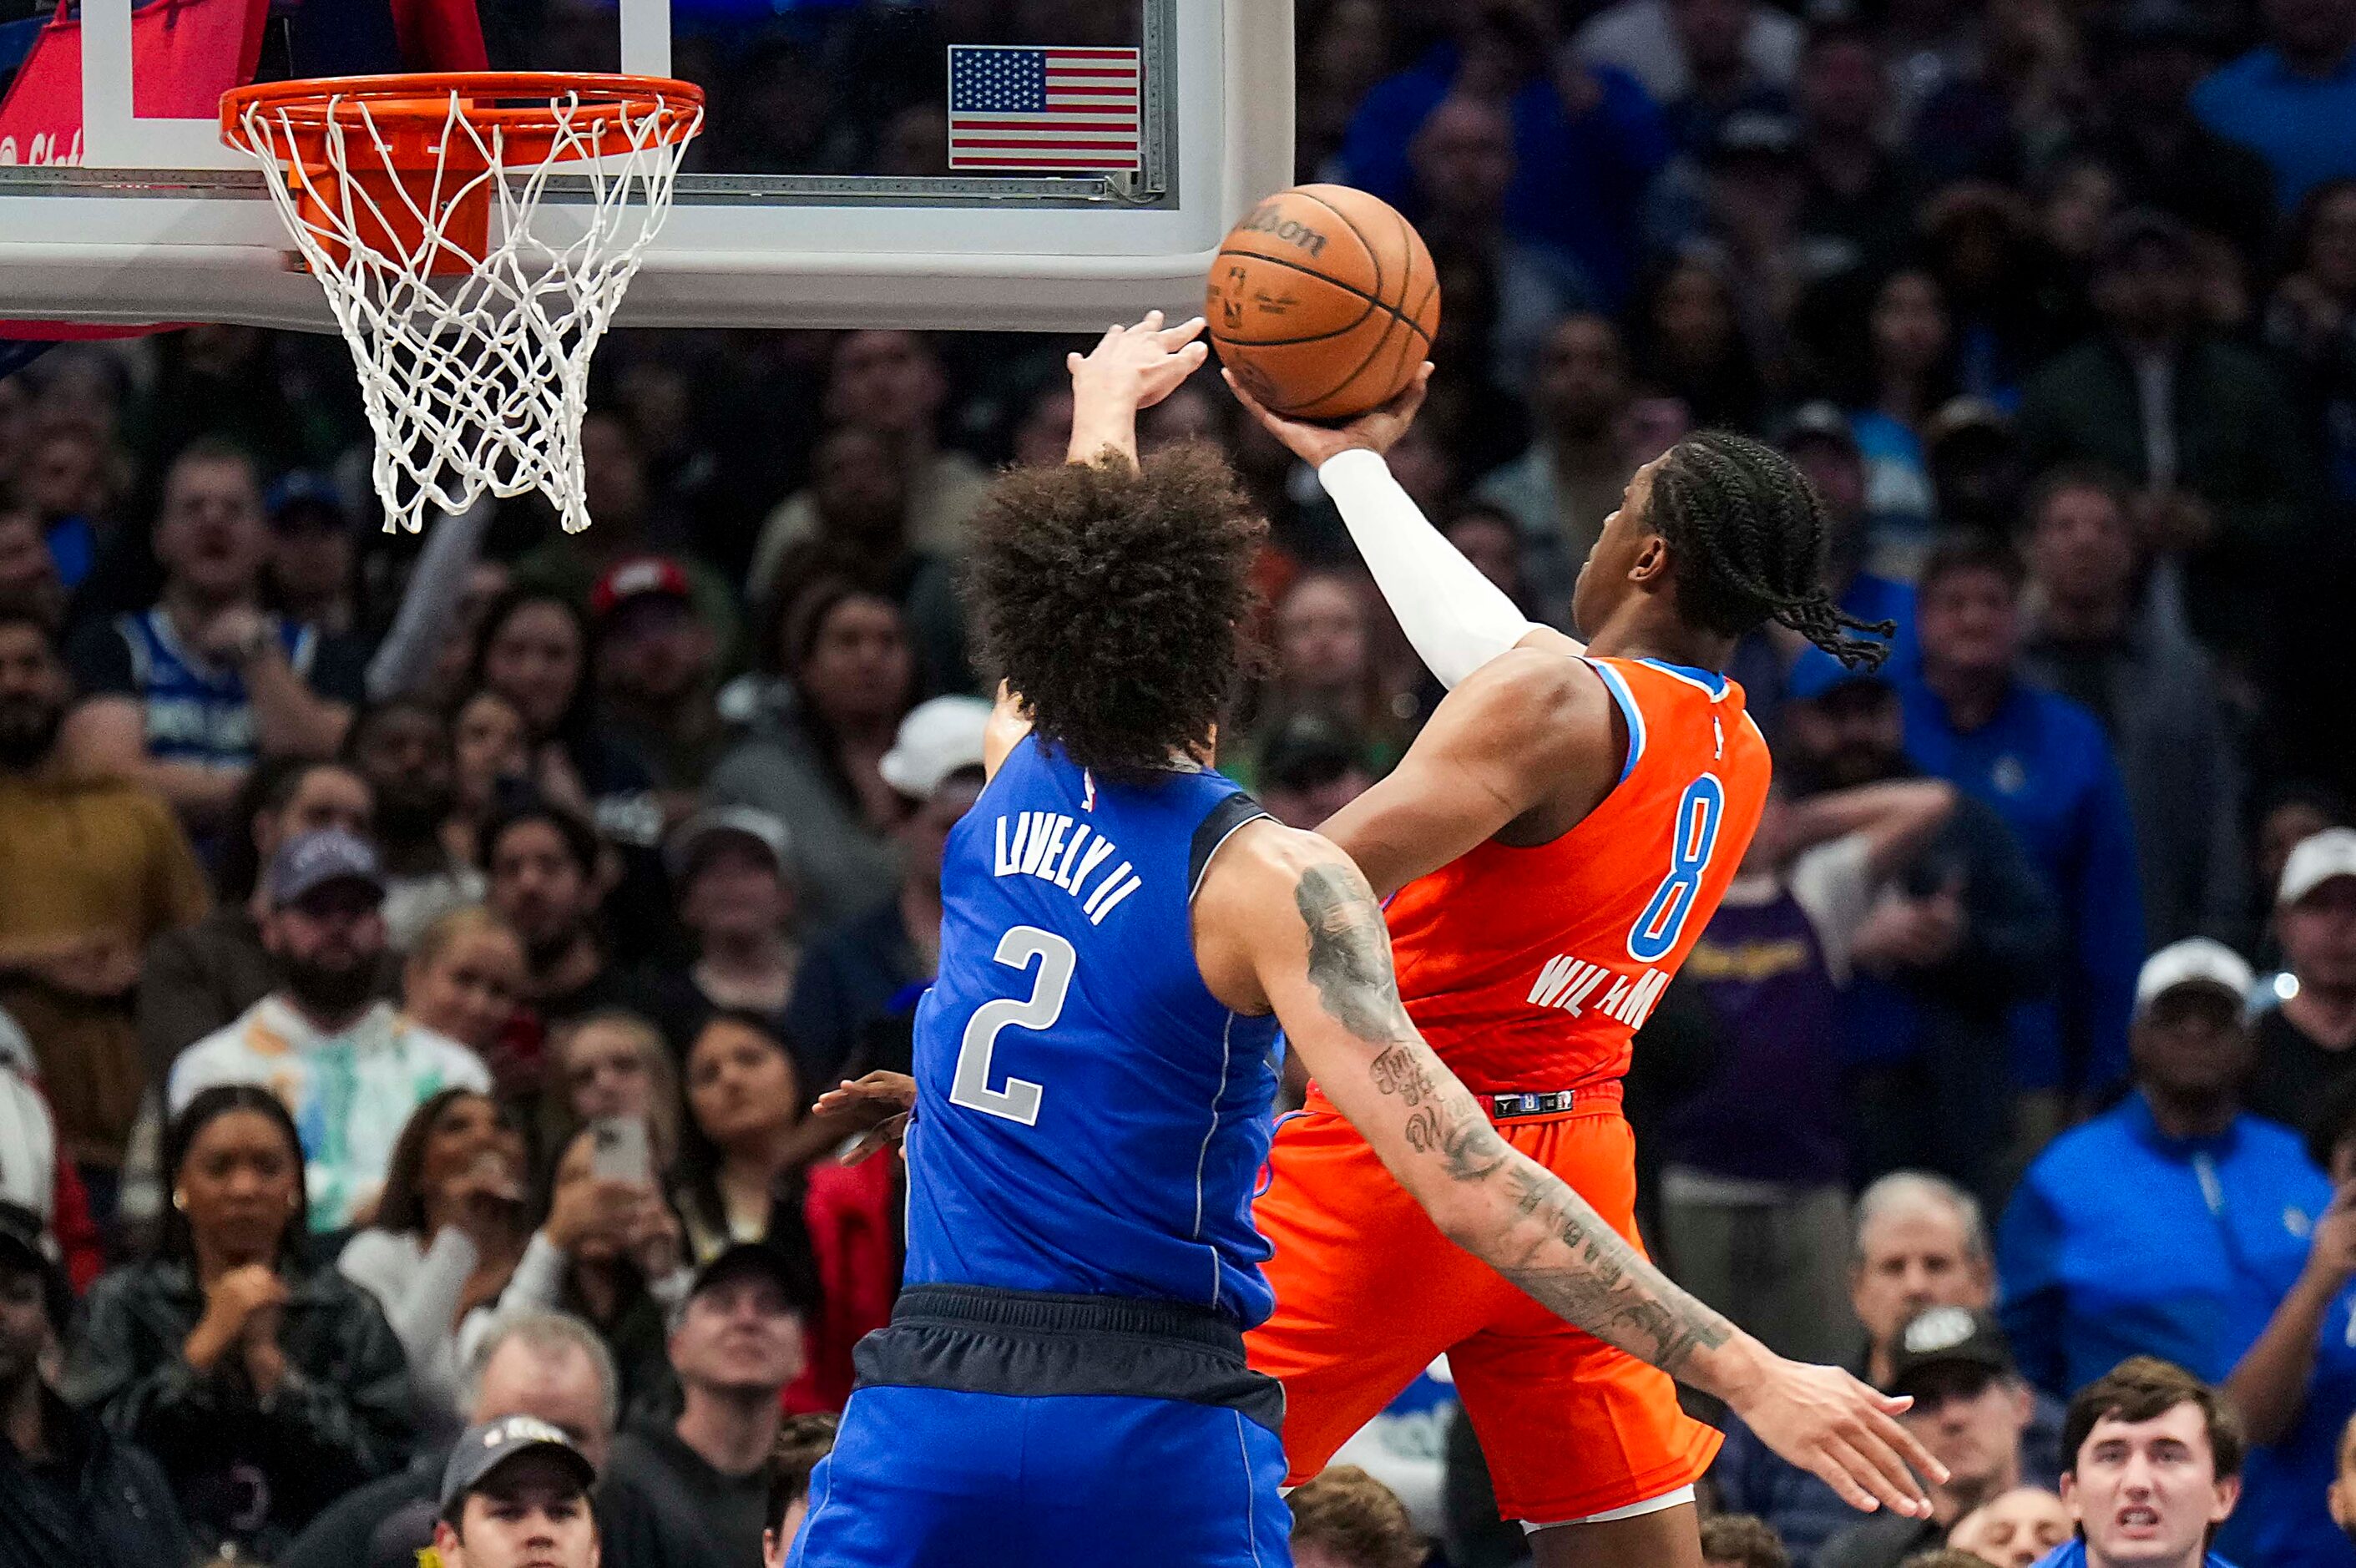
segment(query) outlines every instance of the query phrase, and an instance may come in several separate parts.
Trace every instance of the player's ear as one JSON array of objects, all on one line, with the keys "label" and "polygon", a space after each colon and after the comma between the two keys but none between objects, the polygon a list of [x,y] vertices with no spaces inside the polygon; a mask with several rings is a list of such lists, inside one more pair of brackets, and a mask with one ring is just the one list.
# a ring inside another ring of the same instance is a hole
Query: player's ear
[{"label": "player's ear", "polygon": [[1667,540],[1656,533],[1644,536],[1628,575],[1630,582],[1647,587],[1663,587],[1667,585],[1671,570],[1671,555]]}]

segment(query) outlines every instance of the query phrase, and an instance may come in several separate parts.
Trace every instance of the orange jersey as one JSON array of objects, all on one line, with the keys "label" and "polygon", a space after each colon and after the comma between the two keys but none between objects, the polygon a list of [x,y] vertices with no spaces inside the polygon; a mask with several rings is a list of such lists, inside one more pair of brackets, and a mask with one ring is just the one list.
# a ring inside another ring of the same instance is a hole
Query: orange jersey
[{"label": "orange jersey", "polygon": [[1476,1092],[1552,1091],[1618,1079],[1628,1069],[1632,1040],[1719,905],[1759,824],[1772,771],[1768,749],[1736,682],[1720,675],[1647,660],[1589,658],[1622,713],[1630,739],[1622,779],[1580,823],[1546,845],[1515,848],[1493,840],[1401,889],[1387,908],[1398,982],[1408,1014],[1441,1058]]}]

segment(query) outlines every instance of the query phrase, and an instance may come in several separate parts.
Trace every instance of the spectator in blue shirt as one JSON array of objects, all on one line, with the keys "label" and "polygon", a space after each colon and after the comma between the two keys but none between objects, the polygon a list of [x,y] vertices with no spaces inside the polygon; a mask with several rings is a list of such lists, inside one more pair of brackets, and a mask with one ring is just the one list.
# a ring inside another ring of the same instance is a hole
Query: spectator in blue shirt
[{"label": "spectator in blue shirt", "polygon": [[2144,950],[2142,907],[2129,809],[2119,771],[2098,721],[2077,703],[2029,684],[2021,678],[2020,564],[2001,546],[1973,541],[1941,546],[1928,560],[1918,585],[1917,621],[1922,664],[1918,678],[1901,680],[1907,753],[1922,768],[1993,807],[2017,834],[2062,909],[2066,953],[2057,1003],[2027,1004],[2015,1015],[2012,1063],[2019,1087],[2033,1099],[2029,1124],[2060,1125],[2059,1110],[2071,1094],[2093,1100],[2125,1076],[2126,1035],[2137,966]]},{"label": "spectator in blue shirt", "polygon": [[2254,1053],[2244,1008],[2253,972],[2232,950],[2197,937],[2156,952],[2137,977],[2132,1045],[2136,1090],[2115,1109],[2059,1137],[2029,1169],[1999,1227],[1997,1251],[2002,1316],[2026,1375],[2056,1395],[2082,1387],[2129,1355],[2160,1355],[2211,1380],[2221,1380],[2254,1340],[2307,1264],[2312,1229],[2331,1205],[2330,1185],[2310,1162],[2297,1134],[2244,1112],[2239,1090]]},{"label": "spectator in blue shirt", "polygon": [[2356,0],[2265,0],[2267,43],[2221,68],[2194,90],[2191,102],[2197,116],[2216,134],[2255,149],[2276,172],[2276,199],[2284,212],[2295,209],[2309,188],[2327,179],[2356,174]]},{"label": "spectator in blue shirt", "polygon": [[1558,246],[1576,260],[1609,304],[1623,300],[1633,273],[1638,208],[1651,177],[1670,156],[1669,136],[1658,110],[1633,77],[1612,66],[1584,66],[1570,58],[1553,35],[1549,7],[1520,0],[1462,8],[1458,41],[1437,46],[1414,66],[1376,84],[1366,95],[1345,136],[1337,177],[1413,212],[1409,148],[1428,116],[1446,99],[1460,92],[1510,104],[1517,168],[1504,207],[1507,227],[1527,241]]},{"label": "spectator in blue shirt", "polygon": [[2344,1083],[2329,1096],[2308,1139],[2308,1152],[2336,1189],[2330,1208],[2315,1224],[2304,1267],[2259,1336],[2224,1382],[2224,1391],[2244,1416],[2251,1443],[2244,1505],[2225,1534],[2226,1549],[2237,1556],[2280,1568],[2345,1568],[2352,1560],[2349,1540],[2333,1520],[2328,1498],[2340,1470],[2343,1435],[2356,1413],[2356,1083]]}]

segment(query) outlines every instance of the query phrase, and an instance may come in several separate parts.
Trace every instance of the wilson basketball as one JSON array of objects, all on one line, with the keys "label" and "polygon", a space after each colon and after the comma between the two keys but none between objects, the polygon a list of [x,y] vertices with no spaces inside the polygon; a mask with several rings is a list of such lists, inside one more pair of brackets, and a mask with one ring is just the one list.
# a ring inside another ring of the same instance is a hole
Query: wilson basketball
[{"label": "wilson basketball", "polygon": [[1384,201],[1349,187],[1312,183],[1269,197],[1227,234],[1208,282],[1205,317],[1219,357],[1248,392],[1274,413],[1317,421],[1344,421],[1387,401],[1404,388],[1430,353],[1440,309],[1439,283],[1430,253],[1413,226]]}]

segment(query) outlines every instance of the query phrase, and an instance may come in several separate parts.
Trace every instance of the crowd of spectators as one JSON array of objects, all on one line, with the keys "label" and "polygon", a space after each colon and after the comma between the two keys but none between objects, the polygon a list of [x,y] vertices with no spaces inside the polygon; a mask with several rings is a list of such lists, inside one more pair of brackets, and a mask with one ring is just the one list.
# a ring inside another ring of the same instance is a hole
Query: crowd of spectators
[{"label": "crowd of spectators", "polygon": [[[1299,173],[1369,188],[1419,222],[1446,289],[1430,403],[1391,464],[1447,536],[1537,619],[1567,625],[1572,580],[1633,468],[1695,427],[1730,426],[1780,444],[1820,493],[1842,607],[1893,629],[1879,668],[1846,667],[1775,634],[1748,639],[1734,671],[1775,748],[1777,790],[1733,890],[1641,1039],[1632,1085],[1649,1241],[1676,1276],[1785,1353],[1843,1362],[1895,1392],[1951,1473],[1930,1520],[1861,1520],[1734,1423],[1709,1485],[1714,1564],[2029,1563],[2083,1524],[2090,1563],[2144,1444],[2199,1456],[2194,1534],[2244,1568],[2356,1564],[2356,0],[1299,0]],[[983,700],[955,585],[965,524],[999,465],[1062,460],[1066,340],[978,334],[618,332],[602,348],[584,435],[587,532],[566,537],[538,503],[483,504],[411,536],[379,532],[352,372],[337,339],[202,326],[48,351],[0,384],[0,1562],[394,1563],[450,1529],[443,1462],[463,1428],[536,1416],[589,1461],[607,1564],[776,1561],[865,1332],[887,1316],[899,1274],[896,1161],[844,1164],[815,1097],[844,1076],[907,1062],[913,1011],[937,962],[942,843],[980,789]],[[1265,671],[1221,731],[1221,761],[1286,821],[1311,827],[1384,774],[1437,699],[1313,482],[1205,375],[1146,414],[1141,444],[1215,443],[1267,515]],[[941,132],[928,77],[851,68],[894,27],[1034,42],[1120,36],[1122,5],[875,2],[798,12],[713,139],[779,169],[870,156],[922,173]],[[1409,1434],[1293,1497],[1305,1564],[1513,1562],[1526,1548],[1479,1519],[1480,1458],[1436,1371]],[[576,6],[486,17],[562,65]]]}]

